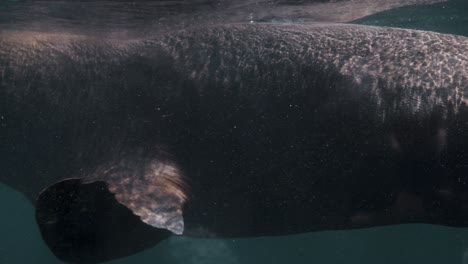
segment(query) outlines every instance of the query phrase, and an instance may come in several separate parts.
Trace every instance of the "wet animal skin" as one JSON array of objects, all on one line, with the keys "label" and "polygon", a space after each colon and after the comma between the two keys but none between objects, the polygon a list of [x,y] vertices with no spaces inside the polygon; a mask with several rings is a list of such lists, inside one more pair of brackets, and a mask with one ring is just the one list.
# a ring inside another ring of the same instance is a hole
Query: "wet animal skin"
[{"label": "wet animal skin", "polygon": [[468,38],[411,30],[328,23],[292,24],[235,23],[183,30],[146,38],[101,37],[94,35],[5,30],[0,32],[0,52],[1,180],[26,194],[37,205],[36,217],[45,241],[59,258],[72,262],[98,262],[135,253],[157,243],[172,233],[194,236],[230,237],[287,234],[330,229],[343,229],[416,222],[461,226],[468,226],[466,160],[467,107],[464,92],[468,87]]}]

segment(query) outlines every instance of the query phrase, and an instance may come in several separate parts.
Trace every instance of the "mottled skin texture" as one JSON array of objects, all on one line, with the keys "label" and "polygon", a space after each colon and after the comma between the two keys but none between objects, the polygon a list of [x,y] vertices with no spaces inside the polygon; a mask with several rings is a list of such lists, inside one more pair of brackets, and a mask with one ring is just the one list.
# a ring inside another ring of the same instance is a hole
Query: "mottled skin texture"
[{"label": "mottled skin texture", "polygon": [[[158,195],[153,196],[152,181],[164,174],[174,178],[163,193],[182,200],[168,200],[183,209],[185,227],[184,234],[196,236],[241,236],[274,235],[330,229],[346,229],[379,225],[419,222],[459,226],[468,226],[467,154],[468,116],[465,92],[468,88],[468,38],[420,31],[337,24],[254,24],[216,26],[182,31],[148,39],[99,38],[95,36],[6,31],[0,32],[0,156],[1,180],[23,192],[33,201],[41,190],[54,182],[70,177],[106,181],[117,200],[133,211],[143,208],[142,219],[146,217],[145,210],[158,205]],[[162,164],[170,167],[148,180],[149,184],[138,184]],[[142,192],[150,194],[137,199],[133,196]],[[109,173],[116,166],[117,174]]]},{"label": "mottled skin texture", "polygon": [[[182,145],[193,145],[199,159],[194,167],[203,166],[206,172],[189,176],[197,187],[213,194],[195,198],[208,206],[206,215],[197,211],[193,223],[208,221],[201,227],[215,234],[280,234],[323,229],[344,228],[415,221],[466,225],[466,178],[460,170],[463,160],[466,107],[464,92],[467,88],[468,43],[466,38],[424,32],[350,25],[234,25],[187,33],[163,41],[162,45],[175,60],[175,67],[182,70],[190,81],[186,92],[198,98],[183,104],[191,115],[189,120],[202,130]],[[200,108],[200,113],[191,111]]]}]

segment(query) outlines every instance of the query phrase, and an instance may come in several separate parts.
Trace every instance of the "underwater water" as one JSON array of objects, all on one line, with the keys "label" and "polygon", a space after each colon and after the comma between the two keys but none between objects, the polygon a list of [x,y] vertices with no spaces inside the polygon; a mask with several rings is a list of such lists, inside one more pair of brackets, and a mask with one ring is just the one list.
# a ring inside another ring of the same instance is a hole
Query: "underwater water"
[{"label": "underwater water", "polygon": [[359,19],[353,22],[358,24],[382,26],[387,26],[413,29],[426,30],[438,32],[468,36],[468,1],[462,0],[455,0],[453,1],[425,5],[407,6],[386,11]]},{"label": "underwater water", "polygon": [[[136,255],[109,262],[114,264],[147,263],[204,263],[208,264],[221,263],[313,263],[331,264],[336,263],[376,263],[383,264],[397,263],[406,264],[422,263],[426,264],[445,263],[455,263],[468,264],[468,228],[456,228],[418,224],[381,227],[347,231],[327,231],[296,235],[242,239],[202,239],[179,237],[173,237],[148,250]],[[0,207],[2,211],[0,222],[0,264],[14,264],[25,263],[49,264],[62,263],[54,257],[41,238],[34,217],[34,208],[25,197],[7,186],[0,184]],[[414,6],[396,9],[371,16],[355,21],[363,24],[421,29],[468,36],[468,5],[461,0],[424,6]]]}]

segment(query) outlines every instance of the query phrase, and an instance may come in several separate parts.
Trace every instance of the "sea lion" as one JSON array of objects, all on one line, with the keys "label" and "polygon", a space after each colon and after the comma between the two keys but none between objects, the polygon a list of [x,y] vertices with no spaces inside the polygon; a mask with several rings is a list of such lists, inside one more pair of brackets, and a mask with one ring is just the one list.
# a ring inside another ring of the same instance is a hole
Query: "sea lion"
[{"label": "sea lion", "polygon": [[380,225],[416,222],[467,227],[466,151],[467,109],[464,92],[467,88],[468,38],[414,30],[327,23],[290,24],[284,23],[235,23],[210,25],[150,36],[98,35],[86,31],[57,33],[8,29],[0,30],[0,180],[20,191],[36,204],[36,216],[43,238],[58,258],[71,262],[99,262],[132,254],[158,243],[172,233],[193,236],[231,237],[286,234],[331,229],[347,229]]},{"label": "sea lion", "polygon": [[89,36],[2,31],[0,43],[1,89],[0,106],[2,145],[1,180],[27,195],[36,205],[36,216],[44,239],[58,257],[70,262],[98,262],[134,253],[158,242],[172,233],[194,236],[230,237],[287,234],[329,229],[341,229],[414,222],[467,226],[468,208],[464,205],[468,194],[464,162],[467,110],[466,102],[468,38],[421,31],[341,24],[249,24],[215,26],[169,34],[156,39],[133,40],[103,39]]}]

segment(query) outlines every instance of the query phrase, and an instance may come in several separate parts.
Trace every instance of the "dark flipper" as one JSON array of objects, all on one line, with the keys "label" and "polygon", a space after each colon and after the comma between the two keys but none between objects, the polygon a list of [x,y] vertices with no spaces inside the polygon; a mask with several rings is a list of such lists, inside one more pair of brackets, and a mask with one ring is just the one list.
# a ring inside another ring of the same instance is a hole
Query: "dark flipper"
[{"label": "dark flipper", "polygon": [[168,230],[156,228],[144,223],[130,210],[118,202],[108,188],[106,183],[101,181],[90,183],[85,183],[78,179],[70,179],[59,182],[48,188],[39,196],[36,207],[36,219],[39,225],[44,240],[58,258],[65,261],[75,263],[92,263],[104,261],[133,254],[156,244],[170,235]]},{"label": "dark flipper", "polygon": [[126,256],[136,253],[154,245],[166,238],[172,233],[181,234],[184,228],[182,209],[185,199],[185,193],[181,187],[182,182],[177,169],[166,162],[156,159],[140,160],[136,163],[134,159],[122,159],[99,168],[92,173],[81,178],[74,178],[62,180],[47,188],[39,195],[36,206],[36,218],[43,238],[56,256],[65,261],[75,263],[95,263]]}]

